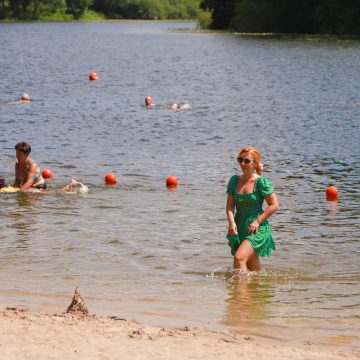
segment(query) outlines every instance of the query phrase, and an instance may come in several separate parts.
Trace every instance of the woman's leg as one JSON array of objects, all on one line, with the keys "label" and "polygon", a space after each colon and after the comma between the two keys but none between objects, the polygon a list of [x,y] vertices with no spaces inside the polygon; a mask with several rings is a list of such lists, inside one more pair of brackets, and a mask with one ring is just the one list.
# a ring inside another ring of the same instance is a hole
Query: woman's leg
[{"label": "woman's leg", "polygon": [[261,265],[259,256],[254,252],[254,255],[248,260],[247,265],[249,271],[257,271],[255,272],[261,271]]},{"label": "woman's leg", "polygon": [[243,240],[243,241],[238,249],[235,254],[233,268],[241,270],[260,271],[261,269],[260,261],[258,256],[255,252],[248,240]]}]

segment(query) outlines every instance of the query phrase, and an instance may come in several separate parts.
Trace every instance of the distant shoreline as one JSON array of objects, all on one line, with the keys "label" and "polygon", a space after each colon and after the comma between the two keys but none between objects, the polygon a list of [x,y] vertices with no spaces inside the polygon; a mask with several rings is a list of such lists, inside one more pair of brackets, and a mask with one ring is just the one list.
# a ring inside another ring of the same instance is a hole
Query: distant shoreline
[{"label": "distant shoreline", "polygon": [[196,19],[173,19],[175,20],[168,19],[164,20],[160,20],[148,19],[150,20],[142,19],[92,19],[94,20],[88,19],[83,19],[77,20],[73,19],[69,20],[64,19],[64,20],[59,19],[49,20],[51,19],[39,20],[26,20],[8,19],[0,20],[0,23],[69,23],[92,22],[149,22],[147,23],[154,22],[180,22],[178,23],[187,22],[192,22],[196,23]]},{"label": "distant shoreline", "polygon": [[[337,41],[347,41],[345,40],[360,41],[360,35],[340,35],[318,34],[312,34],[268,33],[240,32],[228,30],[216,30],[196,28],[197,29],[180,29],[179,31],[186,33],[209,34],[227,35],[260,38],[269,38],[287,40],[303,40],[316,41],[320,40]],[[174,23],[185,23],[190,22],[197,23],[197,19],[163,19],[159,20],[151,19],[98,19],[62,20],[58,19],[50,20],[49,19],[43,20],[23,20],[6,19],[0,20],[0,24],[5,23],[46,23],[93,23],[97,22],[102,23]]]}]

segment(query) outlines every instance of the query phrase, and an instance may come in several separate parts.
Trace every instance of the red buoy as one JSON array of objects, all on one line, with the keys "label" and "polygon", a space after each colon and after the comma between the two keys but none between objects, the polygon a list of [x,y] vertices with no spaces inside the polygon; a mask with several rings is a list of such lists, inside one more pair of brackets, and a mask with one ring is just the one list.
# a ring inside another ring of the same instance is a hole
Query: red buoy
[{"label": "red buoy", "polygon": [[113,173],[109,173],[105,175],[105,183],[108,185],[115,185],[117,182],[116,177]]},{"label": "red buoy", "polygon": [[176,188],[178,184],[178,182],[176,178],[177,177],[171,176],[169,176],[166,180],[166,186],[169,188]]},{"label": "red buoy", "polygon": [[334,186],[329,186],[326,190],[326,197],[327,201],[337,201],[338,199],[338,189]]},{"label": "red buoy", "polygon": [[53,173],[50,171],[52,170],[46,169],[45,168],[42,172],[42,177],[45,179],[51,179],[53,177]]},{"label": "red buoy", "polygon": [[89,79],[90,81],[94,81],[99,80],[99,77],[97,73],[95,72],[91,72],[89,75]]}]

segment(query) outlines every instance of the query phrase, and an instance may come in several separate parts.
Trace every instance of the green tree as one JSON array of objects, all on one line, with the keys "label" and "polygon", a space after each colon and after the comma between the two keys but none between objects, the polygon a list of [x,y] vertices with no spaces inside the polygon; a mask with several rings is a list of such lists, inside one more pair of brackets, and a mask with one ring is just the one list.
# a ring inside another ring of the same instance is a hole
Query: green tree
[{"label": "green tree", "polygon": [[103,14],[109,18],[114,19],[119,19],[126,18],[126,13],[127,1],[125,0],[94,0],[91,9],[97,12],[103,13]]},{"label": "green tree", "polygon": [[232,29],[245,32],[301,33],[311,33],[338,34],[342,35],[349,34],[360,35],[360,0],[201,0],[201,8],[212,12],[211,28],[218,29]]},{"label": "green tree", "polygon": [[229,28],[233,15],[235,6],[237,2],[236,0],[201,0],[200,6],[204,11],[208,10],[212,12],[212,16],[211,29],[222,29]]},{"label": "green tree", "polygon": [[314,26],[312,16],[314,9],[314,0],[294,0],[290,1],[286,0],[239,0],[234,9],[234,13],[230,25],[234,29],[238,31],[249,32],[262,32],[285,33],[314,33]]},{"label": "green tree", "polygon": [[67,13],[73,14],[73,15],[75,19],[79,19],[88,9],[92,4],[93,0],[66,0],[66,8]]},{"label": "green tree", "polygon": [[154,0],[129,0],[126,10],[127,17],[133,19],[162,19],[167,18],[168,8],[168,1]]}]

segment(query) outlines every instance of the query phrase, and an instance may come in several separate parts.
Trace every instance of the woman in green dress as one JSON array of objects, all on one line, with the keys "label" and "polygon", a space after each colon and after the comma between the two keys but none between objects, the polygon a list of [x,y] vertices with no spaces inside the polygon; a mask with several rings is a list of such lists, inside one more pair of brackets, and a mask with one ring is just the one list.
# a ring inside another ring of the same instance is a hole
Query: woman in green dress
[{"label": "woman in green dress", "polygon": [[[229,225],[227,237],[231,248],[231,252],[234,257],[233,269],[240,270],[261,271],[260,257],[270,256],[272,251],[275,250],[275,245],[268,220],[267,220],[279,207],[277,198],[273,188],[268,179],[262,176],[263,165],[260,161],[261,155],[254,147],[246,147],[240,150],[237,160],[243,173],[242,175],[234,175],[231,177],[227,187],[227,197],[226,212]],[[265,199],[268,206],[263,211],[262,206]]]}]

